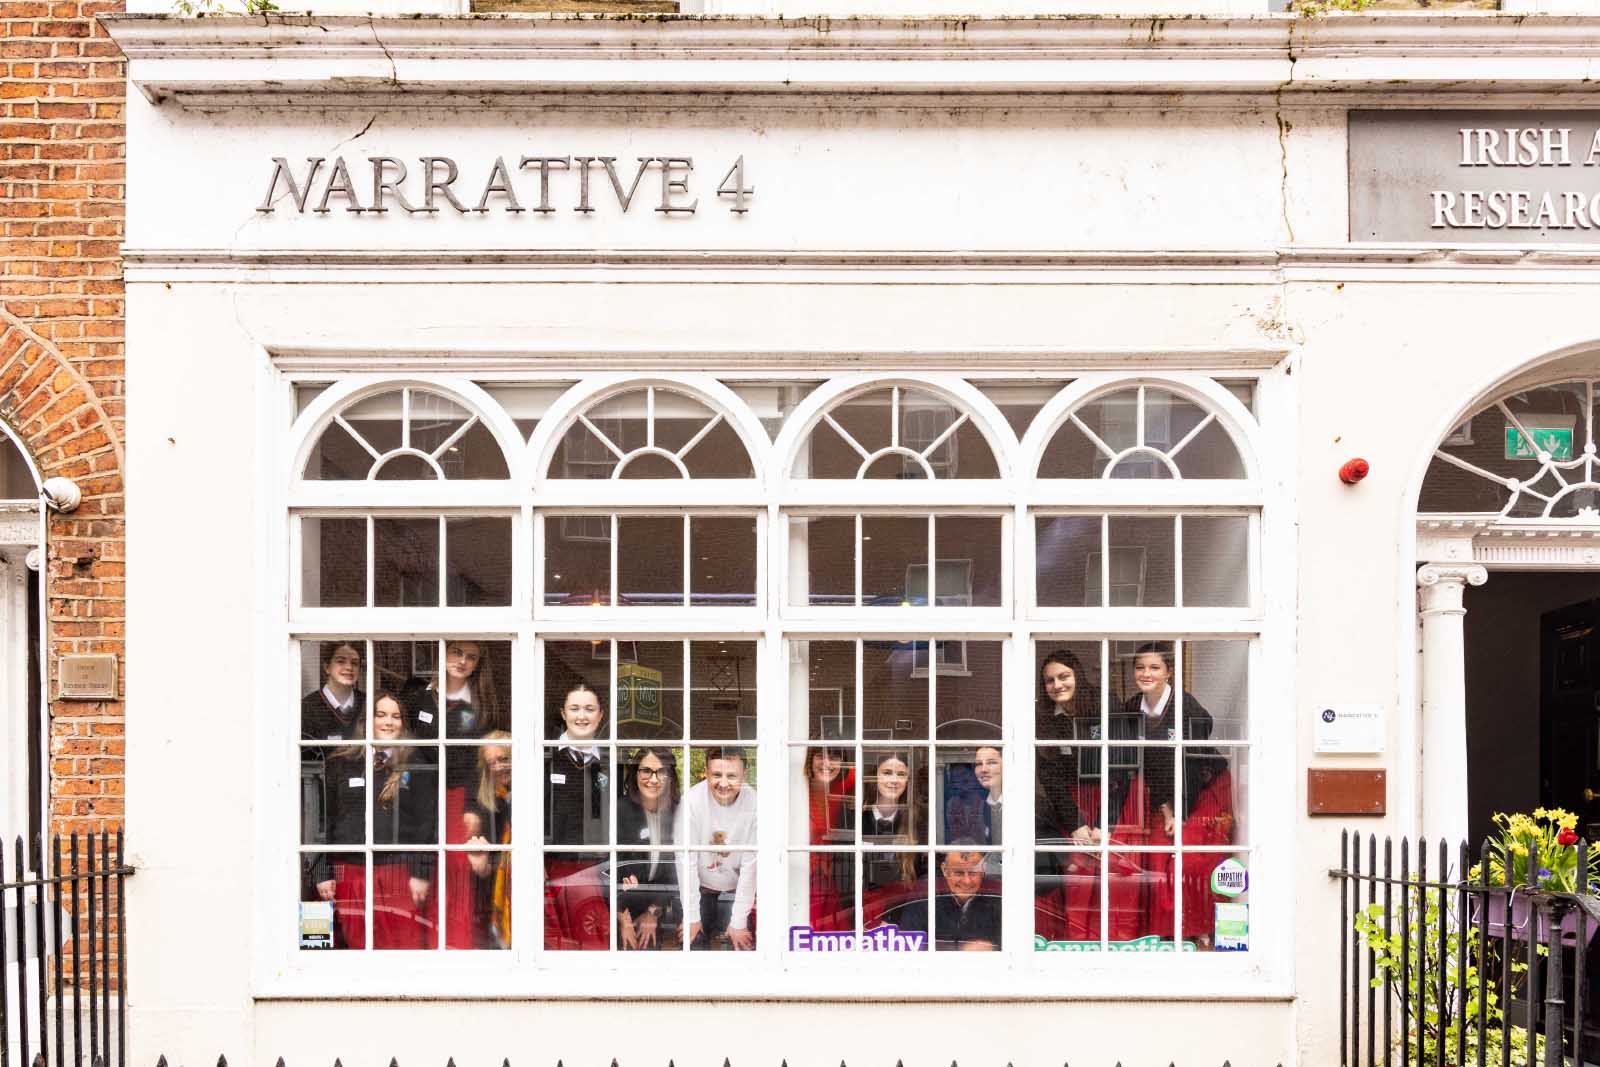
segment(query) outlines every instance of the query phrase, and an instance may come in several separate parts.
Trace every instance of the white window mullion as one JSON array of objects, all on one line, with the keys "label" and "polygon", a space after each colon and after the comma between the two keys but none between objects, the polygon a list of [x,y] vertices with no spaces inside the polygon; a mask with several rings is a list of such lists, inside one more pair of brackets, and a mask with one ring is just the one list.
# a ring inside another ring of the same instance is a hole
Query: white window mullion
[{"label": "white window mullion", "polygon": [[1099,766],[1100,820],[1102,836],[1099,848],[1099,931],[1102,948],[1109,942],[1109,901],[1111,828],[1115,823],[1109,809],[1109,776],[1111,759],[1109,723],[1111,694],[1111,640],[1102,640],[1100,644],[1101,652],[1100,676],[1102,680],[1101,692]]},{"label": "white window mullion", "polygon": [[527,640],[516,648],[516,658],[533,657],[522,674],[525,680],[517,678],[515,660],[513,668],[513,708],[521,714],[513,714],[513,797],[530,797],[531,832],[518,833],[513,827],[512,865],[513,879],[512,942],[517,955],[538,965],[545,960],[543,851],[544,803],[544,763],[545,717],[543,713],[545,685],[544,642],[541,635],[524,630]]}]

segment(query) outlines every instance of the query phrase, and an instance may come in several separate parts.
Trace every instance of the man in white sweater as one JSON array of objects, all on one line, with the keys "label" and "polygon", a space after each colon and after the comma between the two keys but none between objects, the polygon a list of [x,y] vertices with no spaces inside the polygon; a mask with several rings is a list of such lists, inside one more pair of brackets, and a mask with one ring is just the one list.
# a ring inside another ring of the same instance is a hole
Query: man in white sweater
[{"label": "man in white sweater", "polygon": [[[692,949],[705,949],[725,929],[733,950],[748,950],[754,948],[754,933],[750,928],[750,916],[755,902],[756,852],[731,850],[678,853],[679,884],[684,919]],[[746,758],[741,748],[719,747],[707,750],[706,779],[689,789],[679,807],[675,841],[686,846],[755,846],[757,831],[756,790],[745,784]],[[731,904],[721,898],[730,891],[734,894]]]}]

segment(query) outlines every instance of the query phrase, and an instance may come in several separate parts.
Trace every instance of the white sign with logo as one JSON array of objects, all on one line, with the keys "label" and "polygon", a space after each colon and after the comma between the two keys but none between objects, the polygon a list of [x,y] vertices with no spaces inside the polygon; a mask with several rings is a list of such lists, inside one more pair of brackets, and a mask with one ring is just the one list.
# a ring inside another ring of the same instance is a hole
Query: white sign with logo
[{"label": "white sign with logo", "polygon": [[1314,706],[1314,751],[1319,754],[1333,753],[1376,754],[1384,750],[1384,709],[1382,704],[1350,703],[1322,703]]}]

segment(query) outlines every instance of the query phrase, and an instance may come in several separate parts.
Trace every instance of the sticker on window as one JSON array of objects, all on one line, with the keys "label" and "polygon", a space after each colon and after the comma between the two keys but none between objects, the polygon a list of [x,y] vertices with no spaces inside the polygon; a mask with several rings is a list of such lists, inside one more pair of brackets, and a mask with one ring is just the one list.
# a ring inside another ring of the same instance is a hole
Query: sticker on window
[{"label": "sticker on window", "polygon": [[1234,858],[1230,857],[1221,861],[1213,870],[1211,876],[1211,889],[1217,895],[1229,897],[1238,897],[1248,890],[1248,873],[1244,865]]},{"label": "sticker on window", "polygon": [[334,905],[329,901],[300,902],[299,924],[300,942],[300,949],[330,949],[334,948],[333,937]]},{"label": "sticker on window", "polygon": [[1214,947],[1216,951],[1247,951],[1249,946],[1249,905],[1235,902],[1219,902],[1215,904]]}]

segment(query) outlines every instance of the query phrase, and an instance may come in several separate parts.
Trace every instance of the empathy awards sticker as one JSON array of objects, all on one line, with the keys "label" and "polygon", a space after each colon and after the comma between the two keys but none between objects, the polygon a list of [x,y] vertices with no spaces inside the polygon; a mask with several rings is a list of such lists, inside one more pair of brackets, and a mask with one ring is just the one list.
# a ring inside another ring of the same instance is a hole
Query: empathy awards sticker
[{"label": "empathy awards sticker", "polygon": [[1232,857],[1225,859],[1214,868],[1211,877],[1211,890],[1218,895],[1228,897],[1238,897],[1248,890],[1248,873],[1244,865]]}]

